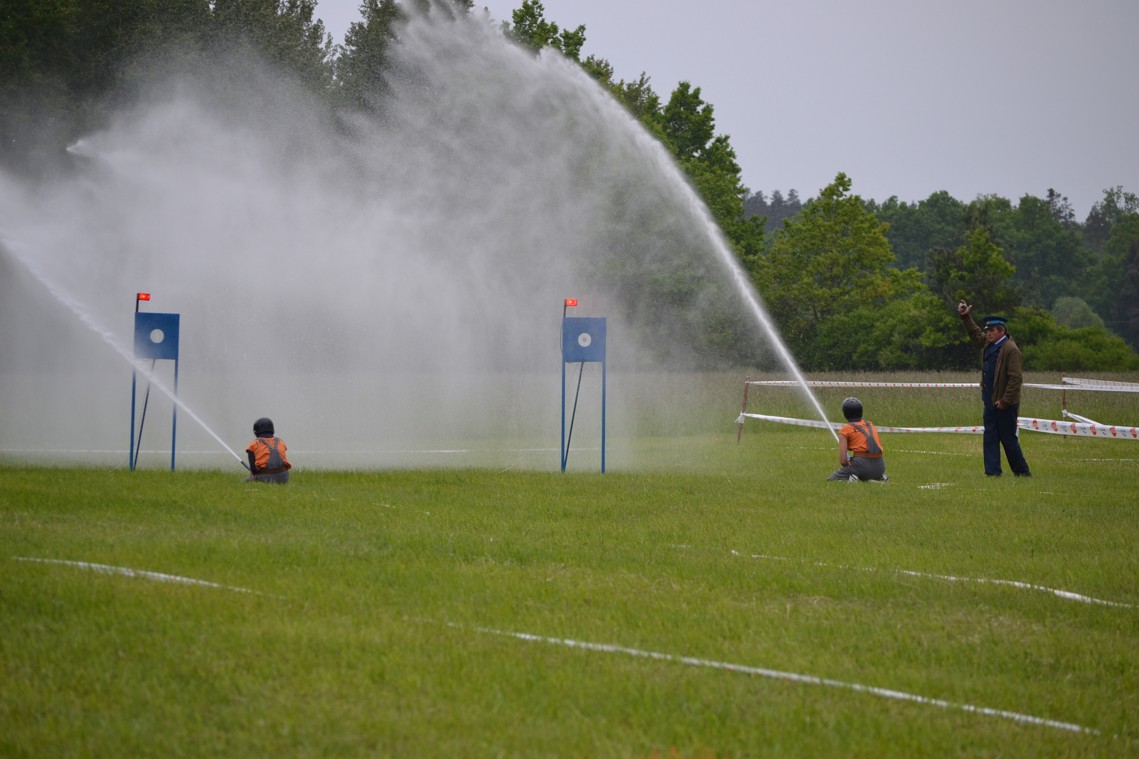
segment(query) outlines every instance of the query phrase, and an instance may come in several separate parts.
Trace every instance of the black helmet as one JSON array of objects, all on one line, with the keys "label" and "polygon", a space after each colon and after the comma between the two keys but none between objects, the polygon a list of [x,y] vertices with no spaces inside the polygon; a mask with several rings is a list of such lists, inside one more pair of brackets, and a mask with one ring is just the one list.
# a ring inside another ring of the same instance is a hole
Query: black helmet
[{"label": "black helmet", "polygon": [[253,431],[256,437],[270,436],[274,435],[274,425],[272,420],[266,417],[262,417],[255,421],[253,427]]},{"label": "black helmet", "polygon": [[842,410],[845,417],[848,421],[853,421],[861,419],[863,412],[863,405],[859,399],[855,397],[847,397],[842,404]]}]

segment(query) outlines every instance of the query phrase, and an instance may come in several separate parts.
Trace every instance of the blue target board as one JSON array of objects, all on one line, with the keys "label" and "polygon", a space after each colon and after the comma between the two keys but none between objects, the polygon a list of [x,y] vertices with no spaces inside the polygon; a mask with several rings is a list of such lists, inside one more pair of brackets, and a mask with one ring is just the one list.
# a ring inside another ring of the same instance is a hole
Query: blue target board
[{"label": "blue target board", "polygon": [[139,312],[135,314],[134,353],[136,358],[145,359],[165,359],[178,360],[180,314]]},{"label": "blue target board", "polygon": [[563,361],[567,363],[588,362],[604,362],[606,357],[606,317],[565,317],[563,321],[562,338]]}]

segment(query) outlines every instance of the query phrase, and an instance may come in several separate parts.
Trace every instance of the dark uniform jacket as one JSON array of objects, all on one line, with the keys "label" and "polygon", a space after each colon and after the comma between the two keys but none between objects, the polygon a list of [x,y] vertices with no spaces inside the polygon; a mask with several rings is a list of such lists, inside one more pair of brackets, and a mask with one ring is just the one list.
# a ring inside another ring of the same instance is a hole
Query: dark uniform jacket
[{"label": "dark uniform jacket", "polygon": [[[1021,352],[1010,336],[1001,346],[997,359],[991,402],[1003,401],[1010,406],[1019,404],[1023,381]],[[988,342],[984,332],[969,315],[962,316],[962,322],[973,343],[982,348],[982,354]]]}]

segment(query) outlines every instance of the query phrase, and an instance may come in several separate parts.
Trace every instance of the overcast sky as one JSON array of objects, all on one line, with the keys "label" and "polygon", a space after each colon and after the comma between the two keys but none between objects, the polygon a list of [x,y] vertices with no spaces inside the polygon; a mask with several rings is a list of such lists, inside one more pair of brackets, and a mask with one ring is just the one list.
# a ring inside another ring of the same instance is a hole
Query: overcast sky
[{"label": "overcast sky", "polygon": [[[935,3],[916,0],[704,0],[696,4],[651,0],[544,0],[545,18],[564,28],[587,27],[583,57],[593,54],[612,63],[617,79],[634,80],[644,71],[664,101],[680,81],[690,81],[714,109],[718,133],[730,135],[746,185],[754,191],[797,190],[802,198],[813,197],[841,171],[851,177],[855,194],[881,201],[892,195],[911,203],[942,189],[964,202],[986,193],[1017,200],[1026,194],[1044,197],[1050,187],[1069,198],[1081,222],[1108,186],[1139,194],[1139,43],[1139,0],[955,0]],[[359,19],[359,0],[318,0],[317,13],[338,43],[350,23]],[[522,0],[475,0],[497,20],[508,20]]]}]

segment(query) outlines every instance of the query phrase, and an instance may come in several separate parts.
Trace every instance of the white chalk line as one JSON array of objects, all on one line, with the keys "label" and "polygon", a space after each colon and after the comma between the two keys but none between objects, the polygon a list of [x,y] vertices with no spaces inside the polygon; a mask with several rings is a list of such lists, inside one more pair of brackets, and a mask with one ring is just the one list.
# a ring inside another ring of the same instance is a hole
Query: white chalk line
[{"label": "white chalk line", "polygon": [[239,587],[220,584],[192,578],[149,571],[87,562],[15,556],[11,558],[16,561],[58,565],[70,566],[105,574],[114,574],[163,582],[200,586],[258,595],[266,595],[261,592]]},{"label": "white chalk line", "polygon": [[[771,669],[643,650],[615,645],[541,636],[529,633],[507,631],[481,627],[473,629],[477,632],[607,653],[617,653],[692,666],[715,669],[795,682],[844,689],[891,699],[1009,719],[1018,722],[1095,735],[1101,734],[1098,730],[1084,726],[1010,711],[942,700],[890,689]],[[87,562],[15,556],[13,560],[25,562],[71,566],[106,574],[115,574],[164,582],[201,586],[259,595],[258,591],[175,575]],[[461,626],[448,623],[452,628],[465,629]]]},{"label": "white chalk line", "polygon": [[[955,582],[999,585],[1048,593],[1063,599],[1077,601],[1083,603],[1119,608],[1136,608],[1133,604],[1100,599],[1068,591],[1021,581],[985,578],[977,578],[948,575],[901,569],[883,569],[871,567],[859,567],[821,562],[810,562],[813,566],[864,572],[885,572],[915,577]],[[732,555],[746,558],[779,561],[794,561],[790,558],[763,554],[743,554],[731,549]]]},{"label": "white chalk line", "polygon": [[[476,632],[591,651],[616,654],[750,675],[805,684],[837,688],[895,700],[1007,719],[1020,723],[1053,728],[1098,736],[1099,730],[1077,724],[1044,718],[1012,711],[963,703],[957,703],[891,689],[766,668],[638,649],[617,645],[542,636],[530,633],[501,630],[493,628],[477,627],[470,629]],[[459,625],[448,623],[450,627],[462,630],[469,629]]]}]

